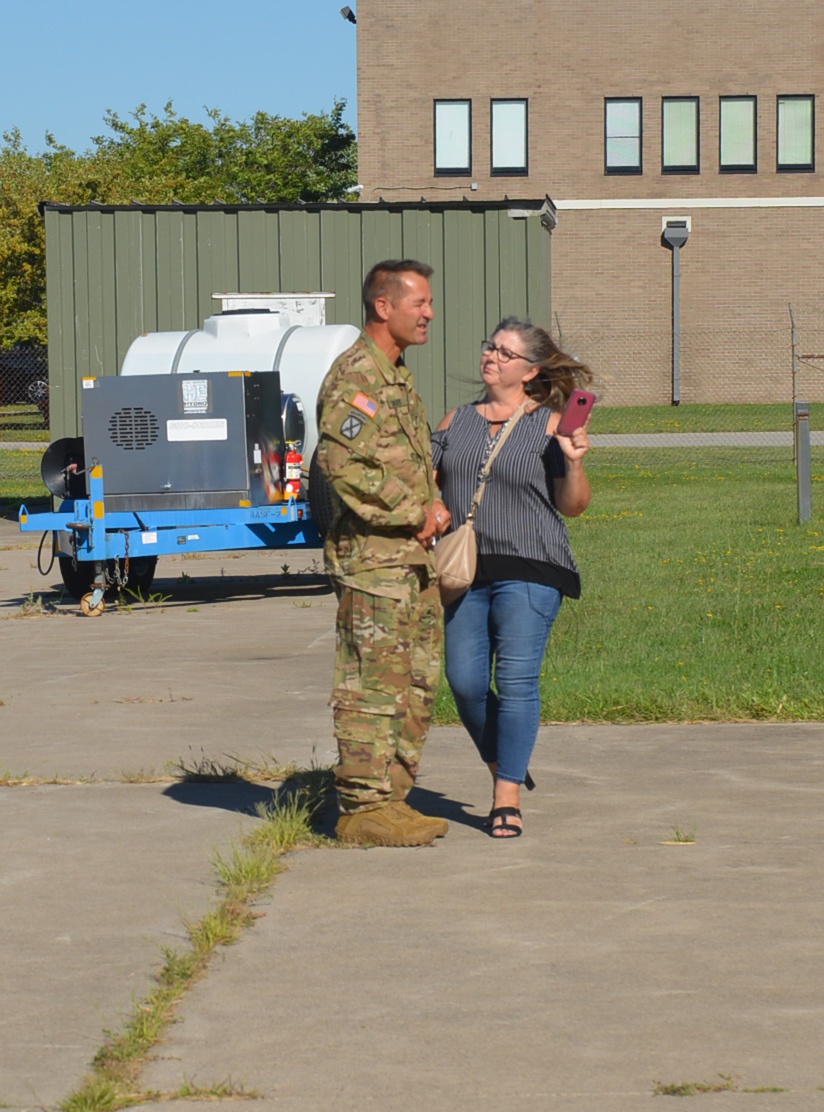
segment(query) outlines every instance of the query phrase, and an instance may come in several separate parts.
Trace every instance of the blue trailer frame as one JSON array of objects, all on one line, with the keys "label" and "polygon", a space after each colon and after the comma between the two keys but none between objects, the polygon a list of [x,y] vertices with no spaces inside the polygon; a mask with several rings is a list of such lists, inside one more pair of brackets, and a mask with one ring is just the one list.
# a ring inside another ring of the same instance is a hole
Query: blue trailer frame
[{"label": "blue trailer frame", "polygon": [[107,511],[105,505],[103,467],[96,463],[89,469],[88,498],[63,500],[56,511],[30,514],[23,504],[18,513],[19,529],[24,532],[53,532],[54,554],[71,558],[79,563],[94,563],[96,571],[88,612],[95,612],[107,587],[105,568],[109,561],[122,561],[180,553],[256,549],[321,548],[323,543],[308,501],[293,498],[265,505],[250,504],[218,509],[152,509]]}]

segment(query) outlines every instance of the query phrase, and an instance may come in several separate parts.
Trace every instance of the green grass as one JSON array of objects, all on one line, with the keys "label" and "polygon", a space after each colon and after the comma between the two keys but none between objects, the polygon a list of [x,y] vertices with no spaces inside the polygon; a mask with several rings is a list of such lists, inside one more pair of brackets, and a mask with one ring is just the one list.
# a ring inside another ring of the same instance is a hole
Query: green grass
[{"label": "green grass", "polygon": [[[0,455],[0,516],[15,516],[22,502],[30,509],[50,509],[49,493],[40,476],[41,451],[15,450],[1,450]],[[0,427],[0,439],[4,439],[4,430]]]},{"label": "green grass", "polygon": [[[594,493],[588,512],[567,524],[583,581],[582,599],[564,602],[553,630],[541,677],[542,721],[637,722],[715,720],[824,720],[824,657],[820,650],[820,628],[824,589],[824,521],[820,508],[824,492],[824,468],[818,460],[813,469],[813,505],[820,509],[809,524],[798,525],[793,466],[733,462],[703,450],[693,458],[670,458],[654,467],[632,465],[633,453],[593,451],[589,470]],[[436,703],[436,722],[457,722],[451,695],[443,682]]]},{"label": "green grass", "polygon": [[0,441],[36,441],[49,442],[49,429],[44,426],[43,416],[35,405],[20,405],[0,406]]},{"label": "green grass", "polygon": [[[595,405],[589,431],[598,434],[759,431],[791,430],[793,419],[792,404],[787,404],[717,405],[712,404],[614,407]],[[811,427],[821,427],[819,415],[824,406],[812,404],[810,417]]]}]

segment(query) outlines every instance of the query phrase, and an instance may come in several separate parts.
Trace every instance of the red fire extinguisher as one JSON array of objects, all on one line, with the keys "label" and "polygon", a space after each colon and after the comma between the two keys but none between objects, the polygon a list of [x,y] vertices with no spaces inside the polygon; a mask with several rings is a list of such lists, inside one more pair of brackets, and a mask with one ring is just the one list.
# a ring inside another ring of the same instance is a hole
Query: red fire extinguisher
[{"label": "red fire extinguisher", "polygon": [[284,498],[300,498],[302,456],[298,449],[298,442],[290,441],[286,444],[287,448],[284,459]]}]

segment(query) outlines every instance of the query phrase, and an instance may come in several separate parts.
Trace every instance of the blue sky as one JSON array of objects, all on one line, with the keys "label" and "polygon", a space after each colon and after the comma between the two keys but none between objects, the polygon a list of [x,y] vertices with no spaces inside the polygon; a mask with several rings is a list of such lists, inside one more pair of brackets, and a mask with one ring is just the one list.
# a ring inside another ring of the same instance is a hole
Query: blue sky
[{"label": "blue sky", "polygon": [[45,149],[44,133],[49,130],[59,142],[79,152],[90,146],[92,136],[107,133],[102,118],[108,108],[125,118],[141,102],[159,116],[170,99],[178,114],[205,124],[204,106],[216,107],[233,120],[248,119],[257,109],[288,117],[330,110],[336,97],[347,99],[346,121],[356,130],[356,27],[341,17],[342,0],[243,0],[236,4],[214,0],[138,0],[134,2],[88,0],[81,4],[65,0],[0,0],[0,32],[4,41],[0,66],[0,134],[17,126],[30,153]]}]

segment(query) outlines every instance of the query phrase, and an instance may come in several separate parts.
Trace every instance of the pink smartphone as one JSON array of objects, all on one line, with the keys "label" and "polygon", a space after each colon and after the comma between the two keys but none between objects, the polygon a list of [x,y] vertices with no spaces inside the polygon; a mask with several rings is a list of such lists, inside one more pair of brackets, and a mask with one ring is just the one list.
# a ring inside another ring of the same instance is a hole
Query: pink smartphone
[{"label": "pink smartphone", "polygon": [[556,434],[571,436],[575,430],[584,425],[596,400],[595,395],[583,389],[574,389],[571,393],[562,413],[560,420],[556,429]]}]

